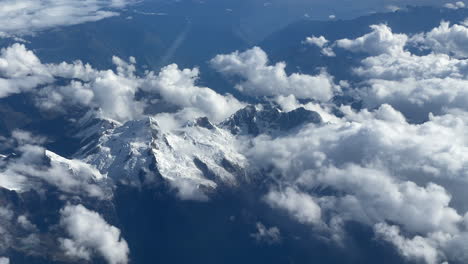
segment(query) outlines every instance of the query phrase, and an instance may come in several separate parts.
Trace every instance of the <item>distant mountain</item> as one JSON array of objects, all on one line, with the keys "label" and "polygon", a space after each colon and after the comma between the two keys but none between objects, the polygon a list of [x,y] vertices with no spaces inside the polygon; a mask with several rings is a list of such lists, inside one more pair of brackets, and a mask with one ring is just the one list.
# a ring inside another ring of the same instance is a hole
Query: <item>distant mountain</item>
[{"label": "distant mountain", "polygon": [[287,71],[292,72],[317,73],[321,67],[326,67],[331,74],[338,80],[355,80],[356,76],[352,75],[350,70],[352,66],[357,66],[360,61],[364,58],[365,54],[351,54],[338,48],[335,49],[336,57],[328,57],[323,55],[318,47],[305,44],[303,42],[308,36],[323,36],[331,42],[345,38],[353,39],[370,32],[369,26],[375,24],[387,24],[396,33],[414,34],[422,32],[428,31],[439,25],[441,21],[448,21],[452,23],[458,23],[465,20],[468,15],[468,9],[460,9],[454,10],[445,8],[431,7],[419,7],[409,6],[398,11],[385,13],[377,13],[348,20],[339,19],[330,21],[318,21],[307,19],[303,19],[287,26],[273,33],[258,44],[263,49],[267,52],[272,61],[283,61],[287,62]]}]

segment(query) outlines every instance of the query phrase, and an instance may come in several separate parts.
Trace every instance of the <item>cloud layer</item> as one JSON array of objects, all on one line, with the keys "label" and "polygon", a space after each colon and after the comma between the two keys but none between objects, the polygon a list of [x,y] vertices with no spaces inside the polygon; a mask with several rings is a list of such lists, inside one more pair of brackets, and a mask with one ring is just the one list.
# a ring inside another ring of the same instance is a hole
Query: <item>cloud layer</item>
[{"label": "cloud layer", "polygon": [[91,22],[118,15],[114,10],[123,8],[134,1],[130,0],[56,0],[0,0],[0,38],[2,33],[5,35],[20,35],[31,34],[43,30],[61,26],[73,25],[87,22]]},{"label": "cloud layer", "polygon": [[[137,92],[145,92],[162,97],[163,100],[180,108],[190,108],[203,116],[207,116],[216,121],[221,121],[245,105],[230,95],[221,95],[206,87],[198,87],[196,83],[199,73],[199,69],[179,69],[177,65],[173,64],[163,68],[159,73],[148,71],[141,76],[136,75],[136,60],[131,56],[128,62],[116,57],[112,58],[116,70],[98,70],[78,60],[72,63],[48,64],[43,64],[32,51],[27,50],[23,44],[15,44],[1,50],[0,57],[0,87],[0,98],[9,96],[16,93],[29,92],[35,94],[37,104],[41,109],[66,112],[71,107],[90,109],[100,116],[122,122],[143,117],[145,108],[150,103],[136,98]],[[62,81],[59,85],[58,79]]]},{"label": "cloud layer", "polygon": [[[328,123],[319,125],[313,124],[306,126],[295,134],[273,138],[263,135],[252,140],[253,146],[246,149],[247,157],[254,163],[268,169],[281,186],[289,186],[279,190],[275,188],[265,195],[265,200],[272,206],[289,212],[291,218],[331,233],[332,237],[338,238],[343,236],[343,226],[348,221],[355,221],[373,227],[376,237],[394,245],[401,255],[415,261],[423,261],[430,264],[447,262],[463,263],[468,260],[465,253],[468,234],[466,196],[462,190],[468,186],[466,170],[468,166],[468,138],[465,132],[468,127],[466,60],[463,49],[465,26],[442,22],[440,26],[428,32],[410,36],[394,33],[387,25],[375,25],[371,27],[371,32],[358,38],[338,40],[332,46],[367,55],[353,71],[361,79],[351,93],[363,99],[364,109],[354,110],[347,106],[340,106],[341,118],[330,118]],[[290,107],[301,105],[293,98],[281,97],[280,104]],[[422,55],[409,52],[409,47],[426,49]],[[320,108],[321,113],[330,111],[326,107],[307,104],[301,106]],[[313,43],[320,47],[327,44],[323,39],[314,39]],[[325,196],[320,190],[327,190]]]},{"label": "cloud layer", "polygon": [[[468,186],[468,93],[467,26],[442,22],[437,28],[411,36],[393,32],[388,25],[372,25],[369,33],[354,39],[342,39],[330,44],[324,37],[309,37],[306,42],[327,50],[342,49],[365,57],[352,70],[358,80],[351,84],[342,80],[349,96],[362,100],[362,109],[335,105],[329,100],[343,92],[325,69],[315,76],[297,73],[287,74],[285,63],[270,64],[267,54],[258,47],[242,52],[220,55],[211,60],[211,66],[235,82],[235,87],[246,95],[269,104],[279,104],[282,108],[274,111],[290,111],[301,107],[318,112],[325,122],[305,124],[287,133],[236,136],[205,121],[205,127],[184,122],[184,129],[173,129],[180,116],[186,117],[185,121],[202,115],[219,122],[246,105],[231,95],[222,95],[208,88],[197,85],[198,69],[181,69],[174,64],[162,68],[160,72],[147,71],[138,75],[136,59],[113,58],[115,69],[99,70],[79,62],[55,64],[44,64],[23,45],[17,44],[3,50],[0,55],[0,81],[4,83],[0,91],[0,97],[26,92],[36,96],[36,103],[41,109],[66,112],[70,106],[79,107],[96,116],[116,120],[115,140],[110,140],[102,154],[124,149],[135,156],[122,155],[122,160],[126,159],[138,164],[135,158],[147,153],[148,145],[153,147],[160,174],[176,183],[181,198],[207,200],[205,195],[200,199],[199,185],[190,181],[176,181],[180,175],[195,175],[203,181],[205,176],[194,162],[195,156],[209,172],[233,181],[233,177],[223,173],[222,149],[245,162],[238,162],[249,171],[262,172],[264,177],[274,177],[274,181],[261,196],[265,204],[290,216],[291,220],[329,235],[337,242],[344,241],[346,223],[353,221],[372,228],[376,238],[389,242],[406,258],[431,264],[447,262],[467,262],[468,219],[465,190]],[[0,172],[0,185],[5,186],[26,184],[31,179],[41,179],[71,193],[85,192],[96,196],[102,189],[93,181],[103,177],[84,162],[60,157],[39,147],[40,140],[18,131],[13,137],[20,143],[17,149],[21,156],[1,162],[5,169]],[[118,229],[106,223],[100,215],[81,206],[67,206],[61,212],[61,223],[70,237],[59,240],[67,255],[89,260],[96,251],[110,263],[128,263],[128,248]],[[155,125],[150,131],[140,119],[148,114],[145,109],[160,101],[173,105],[178,110],[157,115],[167,133],[159,135],[163,140],[157,141]],[[260,242],[275,243],[280,241],[280,229],[268,228],[260,223],[252,237]],[[141,141],[134,129],[126,130],[133,125],[143,127]],[[43,157],[50,158],[50,167],[38,167]],[[127,136],[135,141],[119,141]],[[206,135],[222,135],[212,139]],[[121,126],[117,122],[128,122]]]}]

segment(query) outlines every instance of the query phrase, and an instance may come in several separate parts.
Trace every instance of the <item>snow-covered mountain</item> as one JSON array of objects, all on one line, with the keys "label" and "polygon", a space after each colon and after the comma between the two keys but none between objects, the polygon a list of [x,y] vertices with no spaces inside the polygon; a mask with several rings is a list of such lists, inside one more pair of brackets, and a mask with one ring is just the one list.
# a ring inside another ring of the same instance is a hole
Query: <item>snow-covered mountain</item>
[{"label": "snow-covered mountain", "polygon": [[321,118],[318,113],[301,108],[288,112],[284,112],[278,107],[267,105],[249,105],[219,124],[213,124],[206,116],[187,123],[179,128],[169,131],[161,129],[156,119],[152,117],[129,121],[123,124],[114,121],[87,117],[77,123],[84,128],[76,134],[80,137],[82,146],[74,156],[98,169],[102,174],[117,181],[121,181],[134,185],[139,185],[143,183],[154,183],[162,180],[167,182],[178,190],[179,195],[184,198],[203,198],[205,193],[214,190],[220,185],[233,187],[250,181],[247,175],[255,174],[246,172],[253,169],[247,159],[242,153],[242,145],[238,137],[245,141],[245,136],[254,137],[262,134],[279,135],[308,123],[321,123]]}]

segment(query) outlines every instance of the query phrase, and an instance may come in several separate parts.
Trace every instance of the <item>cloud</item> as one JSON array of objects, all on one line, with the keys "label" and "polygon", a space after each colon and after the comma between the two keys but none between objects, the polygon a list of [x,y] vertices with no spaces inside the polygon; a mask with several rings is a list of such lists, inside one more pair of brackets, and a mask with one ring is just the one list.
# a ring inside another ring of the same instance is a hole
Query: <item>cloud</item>
[{"label": "cloud", "polygon": [[119,15],[115,10],[123,8],[134,1],[128,0],[58,0],[0,0],[0,31],[6,34],[23,35],[30,34],[55,27],[72,25],[96,21],[106,18]]},{"label": "cloud", "polygon": [[[354,69],[355,74],[361,78],[363,87],[357,92],[363,101],[364,107],[371,108],[377,107],[382,104],[389,104],[401,111],[414,122],[421,122],[427,120],[429,113],[438,115],[446,113],[452,109],[460,109],[467,110],[465,102],[468,97],[467,86],[467,69],[468,61],[461,58],[463,54],[464,33],[468,32],[464,26],[456,25],[449,27],[448,23],[443,22],[440,26],[425,34],[419,34],[413,37],[407,44],[425,47],[431,51],[428,55],[416,55],[404,49],[403,41],[397,45],[390,45],[388,40],[396,39],[407,40],[408,36],[400,34],[395,34],[386,26],[375,26],[373,35],[381,31],[376,28],[385,28],[386,38],[375,38],[371,45],[382,48],[380,52],[373,52],[370,57],[363,59],[360,66]],[[359,39],[370,39],[367,34],[350,42],[357,43]],[[453,58],[452,54],[458,55]]]},{"label": "cloud", "polygon": [[262,223],[258,222],[257,222],[256,226],[257,230],[257,232],[250,235],[252,237],[258,242],[263,242],[269,244],[276,244],[281,242],[281,237],[280,230],[276,227],[266,228]]},{"label": "cloud", "polygon": [[317,204],[312,197],[304,193],[299,192],[293,188],[288,187],[284,191],[280,191],[272,190],[264,197],[265,201],[272,207],[281,209],[286,211],[292,215],[296,219],[301,223],[310,224],[319,224],[321,221],[321,208]]},{"label": "cloud", "polygon": [[457,58],[468,58],[468,49],[466,45],[468,42],[468,29],[466,26],[457,24],[452,25],[448,22],[443,21],[439,26],[426,33],[419,34],[413,37],[412,40],[414,43],[419,44],[422,48],[430,50],[436,53],[439,53],[451,55]]},{"label": "cloud", "polygon": [[371,55],[390,54],[398,54],[402,52],[405,45],[408,40],[407,36],[403,34],[394,34],[391,29],[387,25],[382,24],[378,25],[374,25],[370,26],[372,32],[355,39],[343,39],[336,41],[336,45],[341,48],[349,50],[353,52],[358,52],[367,53]]},{"label": "cloud", "polygon": [[101,175],[97,169],[79,160],[73,159],[67,159],[47,150],[36,144],[41,142],[42,138],[36,139],[25,132],[14,131],[13,135],[19,136],[18,145],[15,150],[17,156],[12,157],[7,160],[0,163],[0,186],[7,189],[21,192],[36,188],[41,189],[42,181],[55,186],[65,192],[77,194],[85,194],[92,197],[105,198],[109,196],[109,192],[98,183],[103,180],[105,176]]},{"label": "cloud", "polygon": [[458,2],[450,3],[446,3],[444,6],[444,7],[449,9],[453,9],[457,10],[455,9],[465,8],[465,3],[461,1],[456,1]]},{"label": "cloud", "polygon": [[110,225],[97,213],[88,209],[81,205],[68,205],[60,211],[61,216],[60,223],[65,229],[68,234],[71,238],[60,238],[59,240],[63,249],[68,256],[87,260],[91,260],[92,255],[96,253],[100,255],[110,264],[126,264],[129,260],[128,258],[129,250],[127,242],[122,238],[120,230],[114,226]]},{"label": "cloud", "polygon": [[311,37],[307,37],[304,43],[311,45],[313,45],[318,47],[321,49],[321,53],[326,56],[331,57],[337,56],[336,55],[333,50],[331,46],[330,48],[329,41],[323,36],[318,37],[312,36]]},{"label": "cloud", "polygon": [[53,79],[52,75],[48,72],[47,68],[43,65],[33,52],[26,49],[24,45],[20,44],[15,44],[9,47],[1,49],[0,54],[0,98],[2,98],[13,94],[31,90],[41,84],[45,84],[51,82]]},{"label": "cloud", "polygon": [[136,75],[136,60],[132,57],[125,61],[117,57],[112,57],[116,70],[95,70],[91,65],[76,61],[72,63],[63,62],[58,64],[44,64],[30,51],[22,44],[15,44],[1,51],[0,58],[0,83],[4,84],[0,89],[0,98],[9,96],[15,93],[27,92],[35,94],[35,102],[42,110],[66,112],[71,108],[89,109],[102,118],[107,118],[122,122],[142,118],[146,107],[152,103],[144,98],[140,100],[136,98],[138,92],[148,92],[153,95],[159,95],[163,100],[180,108],[190,108],[199,115],[206,116],[215,121],[219,121],[229,116],[245,105],[230,95],[221,95],[209,88],[196,86],[196,82],[199,74],[199,69],[180,69],[174,64],[165,67],[158,73],[148,71],[141,75]]},{"label": "cloud", "polygon": [[260,47],[255,47],[242,53],[237,51],[230,54],[218,55],[211,60],[211,64],[214,69],[227,76],[231,76],[240,77],[243,81],[236,85],[236,89],[246,94],[253,96],[276,96],[281,95],[285,96],[292,95],[300,99],[314,99],[322,101],[328,101],[333,97],[334,93],[340,91],[339,86],[335,85],[331,76],[324,71],[315,76],[296,73],[288,75],[285,70],[286,65],[283,61],[273,65],[268,65],[268,56]]},{"label": "cloud", "polygon": [[[442,260],[459,259],[466,261],[465,255],[461,254],[466,231],[464,224],[465,218],[461,213],[466,212],[464,192],[454,189],[454,185],[468,187],[466,170],[468,166],[465,131],[468,126],[467,112],[455,112],[439,116],[431,116],[429,120],[421,124],[409,124],[403,115],[389,105],[383,105],[372,111],[366,109],[356,113],[348,107],[341,107],[343,118],[319,125],[312,124],[295,133],[274,138],[263,136],[257,137],[251,141],[253,145],[246,150],[246,156],[252,163],[270,171],[280,186],[291,186],[282,191],[274,189],[267,194],[265,200],[271,207],[283,210],[302,223],[323,223],[332,236],[343,236],[342,224],[348,221],[356,221],[366,225],[372,226],[382,223],[397,225],[403,230],[400,240],[388,239],[389,235],[380,237],[391,241],[398,247],[407,245],[403,255],[427,260],[433,258]],[[429,243],[435,250],[431,253],[430,248],[419,249],[425,245],[420,239],[434,241]],[[448,238],[443,241],[439,238],[433,238],[437,234]],[[303,204],[314,204],[313,209],[308,208]],[[326,195],[318,190],[327,190]],[[414,239],[417,235],[422,238]]]},{"label": "cloud", "polygon": [[408,123],[403,115],[388,105],[384,105],[372,112],[366,110],[356,113],[346,107],[342,108],[346,118],[338,122],[324,125],[312,125],[307,126],[296,134],[273,139],[264,136],[258,137],[253,140],[254,147],[246,150],[253,162],[264,167],[274,166],[282,175],[299,175],[303,170],[316,169],[326,165],[340,166],[347,163],[354,163],[362,165],[375,164],[390,168],[401,178],[410,179],[417,175],[434,178],[440,177],[463,181],[468,179],[464,169],[468,165],[468,161],[464,155],[468,150],[465,146],[468,140],[463,131],[468,125],[468,120],[463,113],[432,117],[428,122],[418,125]]},{"label": "cloud", "polygon": [[[450,233],[458,233],[458,225],[463,218],[449,204],[451,196],[443,187],[430,183],[423,187],[419,186],[413,182],[397,180],[383,169],[365,168],[355,165],[345,165],[341,169],[330,167],[316,171],[305,172],[300,179],[307,188],[319,187],[329,187],[339,192],[345,192],[345,196],[325,197],[322,206],[330,210],[336,210],[341,219],[358,221],[371,225],[376,222],[389,221],[398,223],[411,232],[429,233],[439,231]],[[374,186],[379,186],[378,190]]]},{"label": "cloud", "polygon": [[379,223],[374,226],[375,233],[379,238],[390,242],[395,245],[402,255],[408,258],[418,260],[423,260],[429,264],[437,264],[439,259],[439,253],[437,249],[426,239],[420,236],[416,236],[410,239],[403,237],[400,233],[400,229],[396,226],[391,226],[387,224],[383,223]]},{"label": "cloud", "polygon": [[10,263],[9,258],[4,257],[0,257],[0,264],[9,264]]},{"label": "cloud", "polygon": [[[3,206],[0,206],[0,255],[8,254],[12,249],[21,252],[26,252],[32,255],[37,253],[40,247],[39,235],[37,227],[27,218],[27,216],[16,211],[17,207],[13,202],[4,199]],[[0,264],[3,261],[8,261],[8,258],[4,258],[0,257]]]},{"label": "cloud", "polygon": [[199,75],[199,71],[197,68],[191,69],[179,69],[176,64],[172,64],[163,68],[158,75],[149,74],[145,80],[144,89],[147,91],[153,91],[159,93],[165,101],[172,103],[179,106],[197,109],[215,121],[220,121],[231,115],[245,106],[231,95],[221,95],[206,87],[198,87],[195,83]]}]

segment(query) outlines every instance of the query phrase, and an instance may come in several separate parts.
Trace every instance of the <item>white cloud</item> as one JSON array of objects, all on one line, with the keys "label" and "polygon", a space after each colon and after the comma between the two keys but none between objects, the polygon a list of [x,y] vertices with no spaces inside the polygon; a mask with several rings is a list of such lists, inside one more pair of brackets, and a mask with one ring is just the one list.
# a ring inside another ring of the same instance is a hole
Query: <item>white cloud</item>
[{"label": "white cloud", "polygon": [[0,264],[9,264],[10,263],[9,258],[4,257],[0,257]]},{"label": "white cloud", "polygon": [[215,121],[220,121],[231,115],[245,106],[231,95],[221,95],[206,87],[200,87],[195,84],[200,72],[197,68],[191,69],[179,69],[176,64],[172,64],[163,68],[157,76],[150,72],[146,78],[143,89],[159,93],[165,101],[172,103],[181,107],[195,108],[203,113]]},{"label": "white cloud", "polygon": [[468,28],[464,25],[460,25],[456,24],[452,25],[448,22],[443,21],[439,26],[426,33],[416,35],[412,38],[412,42],[420,44],[422,48],[428,49],[432,51],[437,53],[441,53],[451,55],[458,58],[468,58],[468,50],[467,46],[468,40]]},{"label": "white cloud", "polygon": [[74,206],[68,205],[61,210],[61,218],[60,222],[71,238],[60,238],[59,240],[63,249],[68,256],[87,260],[91,260],[92,255],[96,253],[100,255],[110,264],[126,264],[130,260],[128,259],[129,249],[127,243],[121,236],[120,230],[114,226],[110,225],[97,213],[88,209],[81,205]]},{"label": "white cloud", "polygon": [[312,36],[311,37],[307,37],[304,43],[311,45],[314,45],[320,48],[321,49],[321,53],[326,56],[332,57],[336,56],[332,48],[329,44],[329,41],[323,36],[318,37]]},{"label": "white cloud", "polygon": [[464,132],[468,124],[468,119],[461,114],[449,114],[438,117],[431,117],[430,121],[420,125],[408,124],[402,114],[387,105],[383,105],[373,112],[363,111],[357,114],[346,107],[342,108],[345,115],[345,119],[333,124],[321,125],[310,125],[294,135],[272,139],[264,136],[255,139],[253,148],[248,150],[254,163],[267,167],[274,165],[283,175],[297,175],[304,170],[319,168],[326,165],[340,166],[347,163],[356,163],[364,166],[368,164],[376,164],[390,168],[401,178],[411,179],[416,175],[435,178],[440,177],[463,181],[468,180],[468,175],[464,170],[468,165],[467,155],[468,151],[466,147],[468,140]]},{"label": "white cloud", "polygon": [[450,3],[446,3],[444,6],[444,7],[449,9],[453,9],[457,10],[455,9],[465,8],[465,3],[461,1],[456,1],[458,2]]},{"label": "white cloud", "polygon": [[[464,112],[455,112],[441,116],[432,116],[427,122],[418,125],[408,123],[403,115],[388,105],[384,105],[371,112],[366,110],[356,113],[348,107],[341,107],[344,117],[331,123],[320,125],[311,124],[295,134],[274,138],[261,136],[254,139],[252,147],[248,148],[247,155],[252,164],[271,170],[273,175],[280,175],[281,186],[293,186],[284,191],[271,191],[265,200],[274,208],[281,208],[303,223],[307,221],[304,215],[314,211],[301,206],[300,200],[313,201],[321,213],[321,220],[332,234],[341,236],[342,231],[337,224],[351,220],[371,226],[381,223],[391,223],[399,226],[405,231],[400,240],[393,241],[396,246],[407,245],[403,255],[428,260],[432,258],[444,260],[454,258],[466,261],[466,256],[462,253],[465,236],[464,217],[459,213],[468,210],[463,205],[466,198],[463,192],[453,189],[453,185],[468,187],[467,137],[465,132],[468,126],[468,115]],[[439,233],[450,238],[444,241],[432,237]],[[434,253],[422,244],[426,239],[434,249]],[[315,191],[324,189],[330,191],[328,195],[319,194]],[[422,238],[410,238],[418,235]],[[454,200],[458,201],[454,207]]]},{"label": "white cloud", "polygon": [[26,50],[25,46],[21,44],[15,44],[9,47],[1,49],[0,54],[0,98],[8,96],[12,94],[28,91],[39,85],[51,82],[54,79],[33,52]]},{"label": "white cloud", "polygon": [[340,88],[334,84],[333,79],[329,74],[323,71],[319,74],[314,76],[310,75],[295,73],[288,76],[285,70],[286,65],[283,61],[273,65],[268,65],[268,56],[260,47],[255,47],[242,53],[237,51],[233,53],[224,55],[218,55],[211,60],[211,65],[218,71],[228,76],[234,76],[239,77],[244,80],[235,86],[236,88],[243,93],[254,96],[273,96],[284,95],[282,96],[294,95],[300,99],[314,99],[322,101],[327,101],[331,99],[335,92],[339,92]]},{"label": "white cloud", "polygon": [[[104,176],[95,168],[79,160],[74,160],[66,159],[35,144],[39,140],[33,140],[36,142],[23,142],[24,136],[17,142],[20,144],[16,149],[18,156],[0,164],[0,186],[7,189],[18,191],[25,191],[36,188],[41,189],[41,180],[55,186],[65,192],[77,194],[85,194],[92,197],[105,198],[110,195],[108,190],[104,190],[99,182],[104,180]],[[16,134],[22,134],[17,131]]]},{"label": "white cloud", "polygon": [[400,229],[396,226],[390,226],[384,223],[379,223],[374,226],[374,229],[378,237],[391,243],[395,245],[402,255],[409,258],[419,260],[423,260],[429,264],[439,264],[439,253],[437,249],[427,239],[420,236],[416,236],[410,239],[403,237],[400,233]]},{"label": "white cloud", "polygon": [[429,182],[424,188],[410,181],[400,181],[382,169],[364,168],[354,165],[346,165],[341,169],[330,167],[315,171],[305,172],[301,177],[300,181],[309,188],[318,187],[328,187],[347,194],[343,196],[329,197],[322,198],[327,202],[321,207],[327,207],[328,211],[336,211],[338,215],[346,220],[354,220],[371,225],[377,222],[389,221],[399,223],[411,232],[429,233],[439,231],[450,233],[457,233],[459,224],[462,218],[457,211],[449,206],[451,195],[442,187]]},{"label": "white cloud", "polygon": [[40,0],[0,0],[0,32],[17,35],[32,34],[36,32],[60,26],[65,26],[96,21],[106,18],[119,15],[114,9],[122,8],[133,2],[132,0]]},{"label": "white cloud", "polygon": [[[387,40],[396,39],[406,40],[408,36],[394,33],[385,26],[378,26],[386,28],[386,38],[375,38],[372,45],[385,48],[381,51],[390,50],[394,51],[377,52],[371,53],[372,56],[363,59],[361,65],[353,70],[362,79],[363,88],[358,92],[363,100],[365,107],[373,108],[385,103],[390,104],[402,112],[413,121],[420,122],[427,120],[429,113],[440,115],[457,108],[467,110],[465,102],[468,97],[467,83],[468,61],[464,59],[451,57],[450,54],[455,54],[459,57],[463,57],[465,47],[464,43],[468,40],[468,31],[465,26],[456,25],[449,27],[448,23],[443,22],[440,26],[425,34],[419,34],[411,38],[410,44],[422,46],[431,50],[430,54],[418,56],[404,49],[404,45],[389,45]],[[370,35],[366,35],[355,40],[349,40],[353,43],[360,39],[366,39]]]},{"label": "white cloud", "polygon": [[264,197],[265,200],[271,207],[280,209],[285,210],[289,213],[301,223],[310,224],[320,224],[321,220],[321,209],[318,204],[314,201],[312,197],[307,194],[298,191],[292,188],[288,187],[284,191],[280,191],[272,190]]},{"label": "white cloud", "polygon": [[[80,61],[69,63],[64,62],[57,64],[42,64],[32,51],[27,50],[23,44],[15,44],[3,50],[0,56],[0,85],[0,98],[9,96],[14,93],[31,92],[36,94],[35,100],[41,109],[46,110],[66,112],[67,109],[73,106],[81,107],[93,111],[102,118],[107,118],[122,122],[141,118],[146,106],[151,103],[144,100],[136,100],[135,96],[138,91],[144,91],[160,95],[163,100],[182,108],[189,108],[201,115],[207,116],[215,121],[219,121],[229,116],[245,105],[230,95],[221,95],[206,87],[198,87],[196,83],[199,73],[198,69],[180,69],[174,64],[164,67],[158,74],[148,70],[141,76],[136,75],[136,58],[130,57],[128,62],[113,56],[113,62],[116,67],[116,70],[98,70],[93,68],[88,64],[84,64]],[[64,78],[68,82],[64,84],[56,84],[57,78]],[[46,86],[41,89],[39,85]]]},{"label": "white cloud", "polygon": [[317,37],[313,36],[311,37],[307,37],[305,41],[305,42],[309,44],[319,46],[317,47],[323,48],[329,41],[323,36]]},{"label": "white cloud", "polygon": [[358,38],[354,39],[343,39],[336,41],[336,45],[341,48],[349,50],[353,52],[360,52],[367,53],[371,55],[390,54],[397,54],[403,52],[403,49],[408,39],[407,35],[401,34],[394,34],[391,29],[387,25],[381,24],[379,25],[374,25],[370,26],[372,32]]}]

